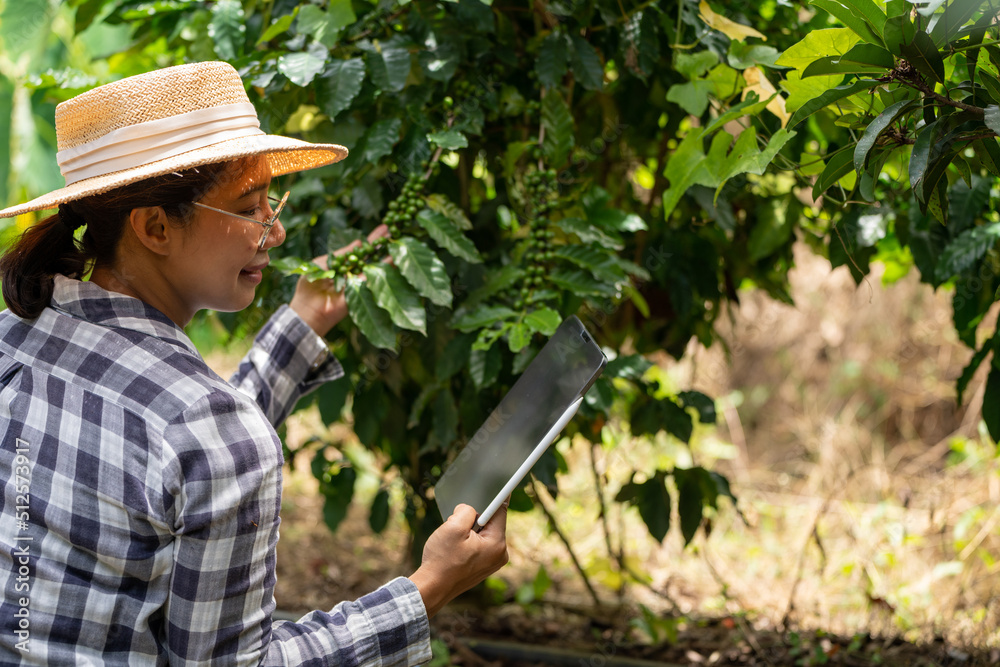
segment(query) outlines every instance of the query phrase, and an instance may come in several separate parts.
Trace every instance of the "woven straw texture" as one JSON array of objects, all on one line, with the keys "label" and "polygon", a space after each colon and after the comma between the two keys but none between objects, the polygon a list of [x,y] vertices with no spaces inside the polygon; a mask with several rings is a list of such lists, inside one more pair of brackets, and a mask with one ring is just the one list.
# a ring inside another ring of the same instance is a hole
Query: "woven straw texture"
[{"label": "woven straw texture", "polygon": [[[135,124],[165,118],[199,109],[249,101],[238,73],[231,65],[221,62],[205,62],[167,68],[131,77],[95,88],[58,105],[55,116],[58,150],[64,150],[97,139],[112,131]],[[59,204],[106,192],[118,187],[152,177],[201,165],[257,155],[266,155],[276,176],[326,165],[347,157],[347,148],[334,144],[313,144],[295,139],[273,135],[260,135],[228,140],[136,167],[82,180],[27,202],[0,211],[0,217],[9,217],[32,211],[53,208]]]}]

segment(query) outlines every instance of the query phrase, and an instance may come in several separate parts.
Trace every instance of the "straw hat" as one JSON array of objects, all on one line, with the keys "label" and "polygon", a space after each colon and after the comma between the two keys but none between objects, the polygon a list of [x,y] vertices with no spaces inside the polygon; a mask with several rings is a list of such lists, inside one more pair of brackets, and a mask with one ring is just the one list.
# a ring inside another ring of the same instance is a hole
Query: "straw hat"
[{"label": "straw hat", "polygon": [[203,62],[161,69],[100,86],[57,105],[55,119],[58,149],[57,158],[66,186],[23,204],[0,210],[0,217],[9,217],[30,211],[46,209],[148,178],[202,165],[256,155],[267,155],[274,176],[331,164],[347,157],[347,148],[333,144],[316,144],[263,133],[237,71],[226,62]]}]

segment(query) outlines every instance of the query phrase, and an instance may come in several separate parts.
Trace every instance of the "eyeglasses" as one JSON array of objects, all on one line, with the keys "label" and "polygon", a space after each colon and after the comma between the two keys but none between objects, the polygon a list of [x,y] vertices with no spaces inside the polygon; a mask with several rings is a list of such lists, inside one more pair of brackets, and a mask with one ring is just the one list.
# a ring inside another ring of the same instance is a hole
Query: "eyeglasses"
[{"label": "eyeglasses", "polygon": [[258,244],[258,248],[262,250],[271,229],[278,220],[278,216],[285,205],[291,193],[287,191],[280,200],[268,196],[268,201],[277,203],[271,215],[266,222],[221,209],[202,204],[198,202],[193,202],[192,205],[249,221],[262,226],[263,228]]}]

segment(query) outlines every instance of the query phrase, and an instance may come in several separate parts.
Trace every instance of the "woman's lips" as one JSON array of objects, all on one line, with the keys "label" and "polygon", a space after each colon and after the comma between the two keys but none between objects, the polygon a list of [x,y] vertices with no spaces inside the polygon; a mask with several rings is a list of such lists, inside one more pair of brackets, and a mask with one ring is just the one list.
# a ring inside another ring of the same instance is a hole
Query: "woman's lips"
[{"label": "woman's lips", "polygon": [[246,279],[258,285],[262,280],[262,272],[264,268],[266,268],[269,262],[265,262],[257,265],[245,268],[240,273],[241,277]]}]

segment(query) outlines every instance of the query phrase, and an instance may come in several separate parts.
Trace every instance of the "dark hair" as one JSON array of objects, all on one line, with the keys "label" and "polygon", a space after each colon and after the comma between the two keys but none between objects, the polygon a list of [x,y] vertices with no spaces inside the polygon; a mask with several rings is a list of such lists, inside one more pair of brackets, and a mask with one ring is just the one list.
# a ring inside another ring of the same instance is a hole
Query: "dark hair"
[{"label": "dark hair", "polygon": [[[251,158],[232,162],[221,162],[150,178],[103,193],[59,205],[59,212],[29,227],[0,260],[0,277],[3,297],[10,310],[22,318],[35,319],[50,302],[55,274],[81,279],[96,263],[109,264],[113,262],[131,211],[136,208],[162,206],[171,222],[184,225],[193,210],[190,204],[206,195],[215,185],[241,173]],[[85,223],[87,228],[80,241],[76,240],[74,230]]]}]

